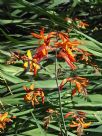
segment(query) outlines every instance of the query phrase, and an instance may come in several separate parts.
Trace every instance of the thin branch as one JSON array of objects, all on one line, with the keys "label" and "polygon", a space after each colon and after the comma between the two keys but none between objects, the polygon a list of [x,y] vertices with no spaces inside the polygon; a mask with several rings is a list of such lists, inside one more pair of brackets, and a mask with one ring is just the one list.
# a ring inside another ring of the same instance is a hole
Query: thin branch
[{"label": "thin branch", "polygon": [[61,93],[58,83],[58,79],[57,66],[57,51],[56,49],[56,54],[55,67],[55,77],[58,90],[59,100],[59,104],[60,110],[62,121],[64,127],[65,133],[66,136],[68,136],[67,130],[66,127],[64,118],[62,109],[61,98],[60,91]]}]

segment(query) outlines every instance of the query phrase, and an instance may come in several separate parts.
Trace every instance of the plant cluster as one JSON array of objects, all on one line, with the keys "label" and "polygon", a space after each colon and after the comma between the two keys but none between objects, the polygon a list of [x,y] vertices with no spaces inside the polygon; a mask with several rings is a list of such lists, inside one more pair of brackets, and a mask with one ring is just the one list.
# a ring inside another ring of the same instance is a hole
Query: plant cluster
[{"label": "plant cluster", "polygon": [[[57,63],[58,59],[63,59],[67,64],[73,72],[77,69],[77,67],[74,63],[78,61],[81,59],[82,60],[86,60],[87,63],[89,59],[88,57],[90,56],[89,53],[77,47],[81,44],[81,41],[75,40],[72,41],[67,33],[64,32],[54,31],[47,34],[44,34],[44,28],[42,28],[40,32],[40,34],[32,33],[31,33],[33,37],[38,39],[38,42],[39,46],[36,50],[33,56],[30,49],[29,51],[28,49],[27,54],[21,54],[17,52],[13,52],[11,55],[11,58],[8,64],[12,63],[16,63],[16,61],[22,61],[23,63],[24,70],[28,70],[29,72],[33,72],[33,74],[35,77],[41,68],[41,64],[39,63],[45,59],[47,60],[49,56],[49,53],[53,53],[55,57],[55,78],[57,86],[59,97],[59,105],[60,109],[59,114],[56,110],[50,109],[46,110],[50,115],[46,117],[44,117],[44,126],[46,126],[47,127],[52,119],[53,114],[58,117],[59,116],[61,116],[62,121],[61,125],[61,129],[64,129],[63,135],[68,135],[64,118],[63,113],[61,102],[61,98],[60,94],[64,86],[67,82],[70,82],[70,84],[74,84],[75,86],[76,87],[72,89],[71,97],[75,96],[78,90],[78,93],[84,95],[86,98],[87,96],[87,90],[86,88],[88,84],[88,79],[81,77],[77,75],[63,79],[59,86],[58,81],[58,74]],[[36,109],[36,105],[39,105],[40,103],[40,97],[42,101],[41,103],[44,104],[44,102],[46,95],[44,94],[44,90],[40,88],[34,89],[34,84],[31,84],[29,88],[25,86],[23,87],[26,92],[25,97],[24,95],[24,100],[29,103]],[[83,133],[84,128],[88,128],[91,124],[91,122],[85,123],[84,120],[86,117],[85,112],[77,111],[77,113],[72,112],[68,112],[65,116],[66,119],[70,114],[74,120],[73,119],[72,124],[68,124],[70,125],[68,126],[72,128],[77,127],[77,134],[81,136]],[[78,53],[80,53],[80,59],[78,60],[77,59]],[[6,124],[5,123],[3,128],[4,129]],[[85,26],[87,26],[83,24],[85,23],[82,24]],[[87,60],[86,58],[87,56]]]},{"label": "plant cluster", "polygon": [[[47,1],[43,0],[36,1],[20,0],[13,1],[11,0],[1,0],[0,3],[1,10],[0,11],[0,24],[1,37],[0,50],[0,135],[5,136],[16,136],[27,135],[31,136],[35,135],[40,136],[80,136],[84,135],[93,136],[101,136],[102,130],[102,109],[101,111],[102,104],[101,91],[102,75],[101,71],[102,63],[102,43],[96,40],[102,39],[100,34],[101,28],[101,1],[96,0],[92,1],[84,0],[85,1],[77,0],[70,1],[52,0]],[[95,39],[91,38],[95,36]]]}]

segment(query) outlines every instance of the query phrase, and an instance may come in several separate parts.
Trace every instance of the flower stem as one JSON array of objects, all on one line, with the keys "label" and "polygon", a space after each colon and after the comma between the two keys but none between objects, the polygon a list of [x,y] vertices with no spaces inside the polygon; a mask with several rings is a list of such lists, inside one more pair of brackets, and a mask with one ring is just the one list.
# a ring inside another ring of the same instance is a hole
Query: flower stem
[{"label": "flower stem", "polygon": [[59,104],[61,116],[64,129],[65,132],[65,136],[69,136],[68,135],[66,127],[64,118],[62,108],[61,100],[60,89],[58,83],[58,78],[57,65],[57,51],[56,49],[56,54],[55,67],[55,77],[58,90],[59,100]]}]

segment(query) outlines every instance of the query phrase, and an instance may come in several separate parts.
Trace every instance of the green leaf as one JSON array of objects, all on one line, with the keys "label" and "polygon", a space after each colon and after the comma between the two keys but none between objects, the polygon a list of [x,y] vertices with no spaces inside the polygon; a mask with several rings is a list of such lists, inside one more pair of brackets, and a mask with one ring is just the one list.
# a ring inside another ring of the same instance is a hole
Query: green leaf
[{"label": "green leaf", "polygon": [[68,3],[70,0],[51,0],[53,3],[48,6],[48,8],[54,8],[54,7],[59,5],[63,3],[64,4]]},{"label": "green leaf", "polygon": [[32,116],[35,121],[40,132],[40,135],[42,136],[46,136],[46,134],[40,125],[35,116],[33,112],[31,112]]},{"label": "green leaf", "polygon": [[0,71],[1,74],[2,72],[2,75],[1,76],[8,81],[14,83],[18,83],[23,82],[25,81],[21,79],[13,75],[12,75],[9,73],[2,71]]}]

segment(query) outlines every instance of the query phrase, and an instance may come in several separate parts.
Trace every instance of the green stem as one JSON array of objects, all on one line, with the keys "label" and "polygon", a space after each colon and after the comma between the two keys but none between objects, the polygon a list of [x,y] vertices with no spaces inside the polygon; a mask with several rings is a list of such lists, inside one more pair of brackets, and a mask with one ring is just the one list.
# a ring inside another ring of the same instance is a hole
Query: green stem
[{"label": "green stem", "polygon": [[56,50],[56,54],[55,67],[55,77],[58,90],[59,100],[59,104],[61,116],[63,125],[64,126],[65,136],[69,136],[68,135],[66,127],[64,118],[62,109],[61,98],[60,91],[61,93],[58,83],[58,79],[57,66],[57,52]]}]

